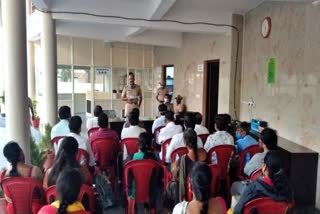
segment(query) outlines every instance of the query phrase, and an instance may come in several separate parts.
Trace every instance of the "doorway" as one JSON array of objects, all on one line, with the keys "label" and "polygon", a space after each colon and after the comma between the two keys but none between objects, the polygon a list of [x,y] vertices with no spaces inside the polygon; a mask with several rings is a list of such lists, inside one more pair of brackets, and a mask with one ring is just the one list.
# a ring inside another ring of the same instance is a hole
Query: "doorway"
[{"label": "doorway", "polygon": [[203,99],[203,116],[205,124],[205,125],[209,130],[210,134],[214,132],[214,119],[218,112],[218,105],[219,83],[219,64],[220,64],[219,60],[208,60],[210,61],[205,61],[204,77],[203,92],[204,90]]}]

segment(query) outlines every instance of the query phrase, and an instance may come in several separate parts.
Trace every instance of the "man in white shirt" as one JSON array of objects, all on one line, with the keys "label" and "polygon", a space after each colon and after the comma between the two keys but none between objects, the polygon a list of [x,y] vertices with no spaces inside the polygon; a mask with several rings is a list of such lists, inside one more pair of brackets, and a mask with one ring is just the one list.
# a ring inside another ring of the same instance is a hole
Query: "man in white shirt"
[{"label": "man in white shirt", "polygon": [[[70,107],[66,106],[61,106],[59,109],[58,113],[60,120],[61,121],[54,126],[53,125],[51,132],[51,140],[55,138],[56,137],[62,137],[67,136],[70,132],[69,125],[69,121],[71,117],[71,112]],[[56,152],[57,150],[57,146],[55,143],[54,148]]]},{"label": "man in white shirt", "polygon": [[215,119],[215,128],[216,132],[213,134],[209,135],[206,142],[204,146],[204,148],[207,152],[213,147],[219,145],[226,145],[224,144],[234,145],[234,140],[232,136],[226,131],[227,127],[227,125],[221,116],[217,115]]},{"label": "man in white shirt", "polygon": [[94,109],[94,117],[92,118],[88,118],[87,121],[87,128],[88,132],[91,128],[99,127],[98,124],[98,117],[103,111],[101,106],[100,105],[96,105]]},{"label": "man in white shirt", "polygon": [[167,106],[164,104],[160,104],[158,107],[158,112],[159,110],[158,114],[159,116],[158,118],[154,120],[152,127],[152,132],[153,134],[155,130],[159,127],[167,125],[165,123],[165,114],[167,111]]},{"label": "man in white shirt", "polygon": [[[89,165],[89,169],[92,174],[94,171],[95,161],[91,147],[87,139],[83,137],[80,135],[81,131],[82,120],[80,116],[72,116],[69,123],[70,133],[68,136],[74,137],[77,140],[78,144],[78,148],[87,151],[89,155],[89,160],[80,160],[80,164],[82,164],[86,163]],[[59,141],[59,146],[61,142],[62,141]]]},{"label": "man in white shirt", "polygon": [[[139,120],[139,116],[133,111],[132,110],[129,114],[128,119],[129,119],[130,127],[126,128],[123,128],[121,134],[121,139],[130,138],[138,138],[141,132],[142,133],[147,131],[145,129],[138,126]],[[125,146],[124,145],[123,152],[123,159],[124,161],[127,157],[127,151]]]},{"label": "man in white shirt", "polygon": [[174,113],[170,111],[168,112],[166,112],[165,117],[166,125],[165,127],[161,129],[159,134],[157,143],[160,144],[164,142],[166,140],[172,138],[175,134],[182,133],[182,126],[180,125],[176,125],[174,122]]},{"label": "man in white shirt", "polygon": [[[172,139],[167,149],[166,154],[166,158],[165,162],[168,163],[172,162],[171,161],[171,155],[173,151],[181,147],[185,147],[185,144],[183,138],[183,133],[178,133],[172,137]],[[189,129],[187,128],[194,129],[195,127],[195,115],[191,113],[186,113],[184,117],[184,123],[185,129]],[[199,137],[197,137],[197,140],[198,148],[203,148],[203,143]]]},{"label": "man in white shirt", "polygon": [[196,124],[194,129],[197,134],[197,135],[208,134],[209,134],[209,133],[208,129],[204,126],[201,125],[202,121],[202,117],[201,113],[197,112],[195,115],[195,122]]}]

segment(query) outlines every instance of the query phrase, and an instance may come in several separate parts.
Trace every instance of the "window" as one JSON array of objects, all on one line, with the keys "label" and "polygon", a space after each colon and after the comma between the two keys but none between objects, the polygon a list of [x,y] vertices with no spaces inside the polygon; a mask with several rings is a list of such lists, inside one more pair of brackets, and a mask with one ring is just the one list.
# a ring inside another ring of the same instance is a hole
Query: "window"
[{"label": "window", "polygon": [[171,95],[173,95],[174,87],[174,66],[172,65],[168,65],[164,66],[164,78],[166,85],[167,89],[168,88],[170,96]]}]

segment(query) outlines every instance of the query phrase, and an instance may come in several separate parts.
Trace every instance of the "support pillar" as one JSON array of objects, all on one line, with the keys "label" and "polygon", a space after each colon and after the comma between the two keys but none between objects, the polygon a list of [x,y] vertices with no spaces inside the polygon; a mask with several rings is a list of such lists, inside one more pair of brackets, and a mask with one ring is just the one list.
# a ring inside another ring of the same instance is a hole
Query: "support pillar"
[{"label": "support pillar", "polygon": [[[32,100],[36,99],[35,77],[35,48],[33,42],[29,41],[27,43],[27,50],[28,68],[28,95]],[[26,0],[26,10],[27,16],[31,16],[32,12],[32,4],[31,0]]]},{"label": "support pillar", "polygon": [[55,22],[52,18],[51,14],[43,13],[42,16],[42,24],[41,41],[41,45],[43,61],[43,74],[44,80],[43,78],[44,86],[43,94],[44,102],[44,113],[45,111],[44,120],[44,124],[48,123],[52,126],[56,124],[57,120],[57,111],[58,113],[57,106],[57,56],[56,37]]},{"label": "support pillar", "polygon": [[26,6],[25,1],[17,0],[2,0],[1,4],[2,10],[2,22],[5,45],[4,50],[6,82],[6,91],[5,89],[6,97],[6,135],[7,141],[16,141],[24,151],[26,163],[30,163],[30,117],[28,109],[27,84],[27,56],[26,33]]},{"label": "support pillar", "polygon": [[28,95],[32,100],[36,99],[36,95],[35,78],[35,48],[33,42],[30,42],[30,40],[27,44],[28,58],[27,56],[28,62]]}]

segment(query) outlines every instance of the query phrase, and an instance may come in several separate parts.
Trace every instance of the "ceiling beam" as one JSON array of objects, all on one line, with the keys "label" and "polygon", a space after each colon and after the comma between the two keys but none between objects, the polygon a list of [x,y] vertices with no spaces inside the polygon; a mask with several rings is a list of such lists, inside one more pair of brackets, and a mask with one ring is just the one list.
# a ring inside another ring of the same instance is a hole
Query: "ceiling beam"
[{"label": "ceiling beam", "polygon": [[[153,1],[155,2],[151,5],[150,12],[148,15],[147,19],[155,19],[153,20],[161,19],[168,11],[174,4],[177,1],[175,0],[160,0],[156,1]],[[147,29],[143,27],[139,27],[141,28],[133,28],[127,32],[126,36],[135,36],[145,31]]]},{"label": "ceiling beam", "polygon": [[57,34],[71,36],[89,38],[102,40],[107,41],[112,41],[127,42],[141,44],[161,46],[174,47],[180,47],[182,43],[182,33],[176,32],[167,32],[150,30],[146,30],[145,32],[134,37],[128,37],[124,35],[128,28],[122,28],[116,27],[112,25],[92,24],[84,23],[79,23],[67,21],[57,21],[56,25],[57,29],[56,30]]}]

